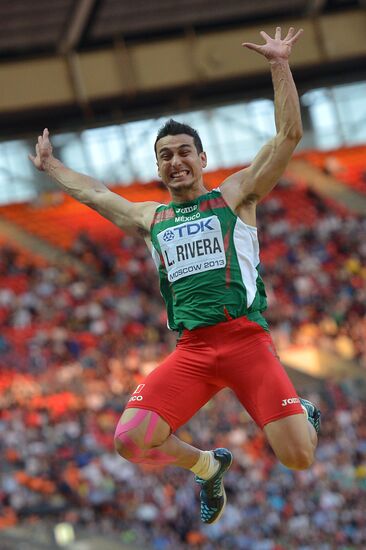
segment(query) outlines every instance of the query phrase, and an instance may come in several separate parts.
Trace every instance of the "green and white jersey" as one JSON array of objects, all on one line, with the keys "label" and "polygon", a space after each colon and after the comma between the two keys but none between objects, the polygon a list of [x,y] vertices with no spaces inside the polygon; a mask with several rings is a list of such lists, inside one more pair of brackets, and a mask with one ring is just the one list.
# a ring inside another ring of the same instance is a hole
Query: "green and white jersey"
[{"label": "green and white jersey", "polygon": [[197,327],[214,325],[231,318],[246,316],[268,330],[268,326],[261,314],[267,307],[266,295],[263,282],[258,272],[259,266],[259,246],[256,228],[246,224],[232,211],[223,198],[219,189],[215,189],[190,202],[177,204],[173,202],[157,207],[151,227],[152,255],[159,274],[161,293],[166,303],[169,328],[173,330],[193,329]]}]

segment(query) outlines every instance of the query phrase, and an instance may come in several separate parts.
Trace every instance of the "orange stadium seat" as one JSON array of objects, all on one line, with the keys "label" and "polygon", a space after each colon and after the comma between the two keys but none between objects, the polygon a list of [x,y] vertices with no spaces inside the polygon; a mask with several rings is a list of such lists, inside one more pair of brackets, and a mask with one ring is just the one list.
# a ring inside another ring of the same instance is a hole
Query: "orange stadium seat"
[{"label": "orange stadium seat", "polygon": [[325,152],[314,151],[305,153],[303,157],[316,167],[328,172],[341,182],[349,186],[354,190],[362,194],[366,194],[366,146],[358,146],[356,147],[346,148]]},{"label": "orange stadium seat", "polygon": [[[1,215],[20,226],[28,232],[58,247],[69,249],[80,232],[86,232],[93,241],[102,244],[108,242],[108,251],[118,254],[120,248],[121,230],[94,211],[65,195],[61,203],[46,206],[23,203],[4,206],[0,208]],[[282,203],[287,212],[290,223],[295,226],[305,221],[312,226],[316,218],[316,212],[313,205],[306,195],[306,186],[301,182],[297,182],[296,187],[276,188],[274,194]],[[164,203],[169,202],[169,195],[159,182],[155,181],[148,184],[134,183],[129,186],[114,187],[113,191],[132,201],[141,201],[152,200]],[[230,169],[221,169],[205,174],[205,180],[207,187],[211,189],[218,185],[232,173],[242,168],[238,166]]]}]

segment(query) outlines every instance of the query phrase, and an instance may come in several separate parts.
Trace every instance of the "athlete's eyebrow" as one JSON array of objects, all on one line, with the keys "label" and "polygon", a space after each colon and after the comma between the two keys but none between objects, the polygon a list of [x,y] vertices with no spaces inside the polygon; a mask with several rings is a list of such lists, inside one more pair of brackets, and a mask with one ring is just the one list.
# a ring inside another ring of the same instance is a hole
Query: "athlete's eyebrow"
[{"label": "athlete's eyebrow", "polygon": [[[170,152],[172,149],[168,147],[164,147],[159,151],[158,155],[160,156],[162,153],[166,152]],[[190,144],[182,144],[178,147],[178,151],[179,150],[183,148],[192,148],[192,145]]]}]

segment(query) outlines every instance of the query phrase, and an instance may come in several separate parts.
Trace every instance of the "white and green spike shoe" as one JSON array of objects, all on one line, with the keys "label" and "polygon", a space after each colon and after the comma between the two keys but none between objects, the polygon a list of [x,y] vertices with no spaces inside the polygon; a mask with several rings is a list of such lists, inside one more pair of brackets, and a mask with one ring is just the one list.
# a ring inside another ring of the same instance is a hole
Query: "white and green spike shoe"
[{"label": "white and green spike shoe", "polygon": [[309,422],[313,425],[318,435],[320,431],[321,419],[321,413],[319,409],[311,402],[305,399],[301,398],[300,397],[300,402],[303,409],[306,414],[309,421]]},{"label": "white and green spike shoe", "polygon": [[221,465],[215,475],[208,480],[204,480],[196,475],[195,481],[201,485],[200,497],[201,503],[201,520],[207,524],[213,524],[219,520],[224,510],[227,501],[223,480],[224,475],[231,466],[233,458],[232,454],[228,449],[222,448],[218,448],[213,451],[214,456]]}]

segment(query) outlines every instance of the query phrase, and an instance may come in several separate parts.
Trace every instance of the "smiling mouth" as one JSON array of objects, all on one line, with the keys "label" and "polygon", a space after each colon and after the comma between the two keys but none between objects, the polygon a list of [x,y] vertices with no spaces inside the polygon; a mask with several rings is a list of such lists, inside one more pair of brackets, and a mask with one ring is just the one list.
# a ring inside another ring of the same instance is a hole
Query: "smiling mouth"
[{"label": "smiling mouth", "polygon": [[177,179],[185,176],[189,174],[189,171],[187,170],[182,170],[178,172],[174,172],[171,174],[171,178],[173,179]]}]

